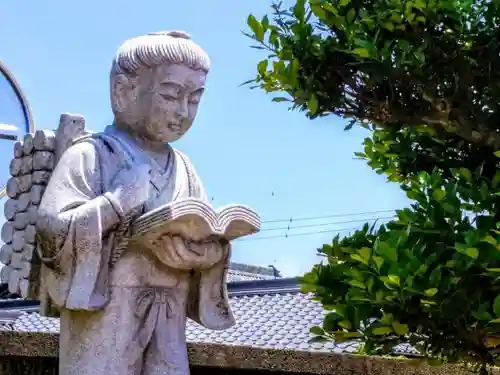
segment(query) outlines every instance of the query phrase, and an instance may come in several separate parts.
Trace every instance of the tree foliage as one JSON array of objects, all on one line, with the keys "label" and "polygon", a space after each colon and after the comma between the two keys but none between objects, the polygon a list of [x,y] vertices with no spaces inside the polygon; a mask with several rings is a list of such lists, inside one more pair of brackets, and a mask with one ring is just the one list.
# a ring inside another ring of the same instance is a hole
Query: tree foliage
[{"label": "tree foliage", "polygon": [[318,339],[361,340],[367,353],[390,353],[396,344],[409,343],[433,360],[462,361],[476,364],[481,371],[498,360],[500,340],[500,163],[500,75],[500,10],[498,1],[446,0],[297,0],[290,9],[277,2],[272,7],[272,14],[259,20],[253,15],[248,16],[249,36],[257,43],[253,47],[268,52],[268,57],[258,63],[254,86],[271,93],[281,93],[272,100],[288,103],[311,118],[333,114],[350,120],[347,130],[357,123],[371,130],[371,136],[365,139],[363,152],[356,153],[378,173],[399,184],[413,202],[410,207],[398,211],[396,219],[377,229],[366,226],[347,238],[336,238],[318,250],[326,259],[302,278],[304,290],[313,292],[329,312],[321,326],[313,329]]}]

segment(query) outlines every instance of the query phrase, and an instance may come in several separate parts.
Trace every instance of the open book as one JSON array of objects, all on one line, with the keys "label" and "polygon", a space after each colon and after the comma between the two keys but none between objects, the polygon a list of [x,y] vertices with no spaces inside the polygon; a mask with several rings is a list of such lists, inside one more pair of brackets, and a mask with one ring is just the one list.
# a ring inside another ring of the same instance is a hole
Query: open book
[{"label": "open book", "polygon": [[199,199],[187,198],[160,207],[137,218],[131,225],[132,237],[136,240],[152,239],[168,234],[179,235],[186,239],[200,241],[213,237],[217,237],[231,240],[258,232],[260,228],[260,218],[254,211],[244,205],[230,205],[215,211],[211,205]]}]

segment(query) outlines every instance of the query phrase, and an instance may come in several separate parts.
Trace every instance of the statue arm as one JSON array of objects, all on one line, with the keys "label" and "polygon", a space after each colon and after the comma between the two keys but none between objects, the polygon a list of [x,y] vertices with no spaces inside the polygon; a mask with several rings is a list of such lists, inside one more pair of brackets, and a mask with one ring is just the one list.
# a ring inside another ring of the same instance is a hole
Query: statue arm
[{"label": "statue arm", "polygon": [[[46,257],[51,258],[56,256],[70,241],[75,250],[79,247],[89,247],[91,240],[95,246],[111,229],[117,225],[120,219],[112,203],[102,193],[101,171],[98,153],[94,144],[90,142],[80,142],[70,147],[61,157],[53,173],[43,197],[39,210],[37,225],[37,233],[45,251],[50,249],[49,254],[42,254]],[[73,241],[78,237],[79,241]]]}]

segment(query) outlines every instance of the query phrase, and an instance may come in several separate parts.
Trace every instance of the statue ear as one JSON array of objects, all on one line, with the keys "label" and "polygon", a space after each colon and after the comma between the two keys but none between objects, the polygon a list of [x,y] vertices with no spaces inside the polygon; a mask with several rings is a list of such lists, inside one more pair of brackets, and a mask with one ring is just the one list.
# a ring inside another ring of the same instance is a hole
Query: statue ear
[{"label": "statue ear", "polygon": [[129,77],[124,74],[118,74],[112,79],[111,88],[112,105],[115,113],[122,113],[127,112],[131,109],[129,107],[131,103],[135,101],[135,90],[136,86],[133,77]]}]

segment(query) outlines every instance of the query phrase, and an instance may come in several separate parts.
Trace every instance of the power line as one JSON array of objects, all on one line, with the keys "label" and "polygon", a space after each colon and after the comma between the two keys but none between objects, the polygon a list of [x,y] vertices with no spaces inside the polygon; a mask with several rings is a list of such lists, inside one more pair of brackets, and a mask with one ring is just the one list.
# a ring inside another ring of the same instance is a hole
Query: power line
[{"label": "power line", "polygon": [[382,217],[366,218],[358,219],[343,221],[337,221],[324,223],[312,224],[288,226],[283,227],[267,228],[261,229],[260,232],[270,231],[283,230],[292,230],[300,228],[310,228],[324,226],[340,224],[354,223],[359,222],[364,222],[376,220],[380,220],[391,219],[395,216],[385,216],[387,217]]},{"label": "power line", "polygon": [[267,236],[250,237],[238,239],[234,240],[234,242],[240,242],[249,241],[262,240],[278,238],[285,238],[292,237],[309,235],[325,233],[341,232],[346,231],[359,229],[359,227],[350,227],[352,228],[347,228],[332,230],[315,231],[311,232],[297,233],[285,235]]},{"label": "power line", "polygon": [[287,222],[306,221],[311,220],[316,220],[329,218],[342,217],[358,216],[362,215],[373,214],[393,212],[396,210],[394,209],[390,210],[386,210],[368,211],[356,213],[335,214],[331,215],[320,216],[302,217],[295,218],[292,216],[287,219],[281,219],[269,220],[261,221],[262,224],[270,223]]}]

